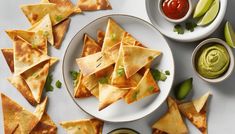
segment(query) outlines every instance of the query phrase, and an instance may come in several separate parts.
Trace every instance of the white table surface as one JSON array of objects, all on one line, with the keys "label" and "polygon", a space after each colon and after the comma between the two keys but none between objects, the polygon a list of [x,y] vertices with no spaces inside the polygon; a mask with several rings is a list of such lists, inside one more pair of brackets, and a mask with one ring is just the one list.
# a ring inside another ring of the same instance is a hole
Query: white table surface
[{"label": "white table surface", "polygon": [[[235,129],[234,125],[235,119],[234,113],[235,113],[235,88],[234,84],[235,80],[235,74],[225,81],[219,84],[210,84],[203,81],[196,76],[193,72],[191,64],[191,55],[193,50],[199,42],[189,43],[184,43],[176,42],[167,38],[166,38],[172,50],[176,66],[176,70],[175,84],[187,78],[192,77],[194,78],[194,88],[191,96],[196,97],[202,95],[205,91],[211,90],[213,96],[210,100],[208,120],[209,134],[234,133]],[[72,16],[72,20],[67,34],[61,48],[58,51],[50,46],[50,55],[60,58],[60,61],[51,72],[54,78],[54,82],[58,79],[63,82],[62,75],[62,60],[65,50],[71,39],[80,29],[90,22],[98,17],[109,14],[127,14],[139,17],[148,21],[149,21],[145,8],[145,0],[110,0],[113,10],[93,12],[86,12],[83,14]],[[57,125],[59,134],[66,133],[59,125],[58,122],[62,121],[82,119],[83,118],[87,118],[91,117],[78,108],[63,85],[61,89],[57,89],[55,88],[53,92],[47,92],[46,95],[49,96],[49,101],[47,111],[51,118]],[[27,29],[30,25],[26,18],[18,7],[22,4],[35,3],[36,0],[0,0],[0,48],[8,48],[12,47],[12,43],[3,30],[12,29]],[[138,121],[126,123],[105,123],[103,131],[104,134],[116,128],[125,127],[134,129],[144,134],[150,134],[151,132],[150,126],[162,115],[167,111],[166,104],[162,105],[162,106],[149,116]],[[0,92],[4,93],[16,101],[25,108],[33,112],[34,108],[24,98],[6,79],[11,73],[2,55],[0,53]],[[223,28],[225,20],[229,20],[235,27],[235,17],[233,17],[235,2],[234,0],[229,0],[226,16],[220,27],[211,37],[221,37],[223,40]],[[187,119],[186,122],[191,133],[194,134],[200,133]],[[0,120],[0,133],[3,133],[3,120],[2,111],[1,109]],[[77,0],[73,0],[74,4]]]}]

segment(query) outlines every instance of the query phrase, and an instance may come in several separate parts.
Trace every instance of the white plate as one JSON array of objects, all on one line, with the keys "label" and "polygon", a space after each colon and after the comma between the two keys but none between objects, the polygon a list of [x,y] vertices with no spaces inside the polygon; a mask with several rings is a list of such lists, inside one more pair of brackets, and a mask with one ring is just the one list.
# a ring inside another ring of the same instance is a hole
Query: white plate
[{"label": "white plate", "polygon": [[[132,16],[122,15],[109,15],[97,19],[87,25],[76,34],[68,46],[64,56],[63,63],[63,77],[68,91],[71,96],[76,104],[84,111],[89,114],[95,117],[106,121],[113,122],[124,122],[136,120],[144,117],[148,115],[158,108],[166,99],[171,89],[173,83],[174,73],[174,62],[171,50],[168,45],[164,38],[152,25],[145,21],[138,18]],[[169,70],[171,74],[170,75],[165,82],[159,82],[159,84],[161,91],[159,95],[157,94],[144,98],[144,99],[129,105],[122,100],[119,101],[113,104],[101,111],[98,111],[98,101],[95,97],[91,97],[82,99],[75,99],[73,96],[73,81],[71,77],[69,72],[72,70],[79,70],[79,69],[75,61],[75,59],[79,57],[82,49],[84,32],[85,33],[89,34],[91,37],[96,38],[96,33],[99,28],[105,30],[109,16],[113,19],[137,39],[145,45],[150,48],[155,49],[162,51],[163,55],[161,61],[157,66],[161,70]]]},{"label": "white plate", "polygon": [[[212,23],[207,26],[203,27],[200,26],[196,27],[194,31],[192,32],[186,31],[185,29],[185,33],[181,35],[173,31],[174,26],[175,24],[168,21],[161,15],[158,9],[158,7],[157,5],[159,0],[146,0],[146,7],[148,16],[152,24],[163,34],[168,37],[178,41],[186,42],[190,42],[200,40],[207,37],[211,34],[218,28],[222,21],[225,15],[227,6],[227,0],[220,0],[220,10],[216,18]],[[198,0],[191,0],[195,8],[195,6]]]}]

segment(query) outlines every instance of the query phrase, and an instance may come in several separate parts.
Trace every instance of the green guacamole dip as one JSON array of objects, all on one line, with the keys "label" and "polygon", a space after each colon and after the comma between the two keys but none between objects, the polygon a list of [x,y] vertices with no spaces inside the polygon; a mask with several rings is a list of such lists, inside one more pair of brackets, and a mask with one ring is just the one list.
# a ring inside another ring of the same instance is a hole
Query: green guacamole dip
[{"label": "green guacamole dip", "polygon": [[199,74],[206,78],[217,78],[224,74],[227,70],[230,62],[230,58],[228,53],[225,47],[219,44],[213,44],[209,45],[206,45],[200,49],[198,55],[197,54],[198,59],[196,61],[196,68]]}]

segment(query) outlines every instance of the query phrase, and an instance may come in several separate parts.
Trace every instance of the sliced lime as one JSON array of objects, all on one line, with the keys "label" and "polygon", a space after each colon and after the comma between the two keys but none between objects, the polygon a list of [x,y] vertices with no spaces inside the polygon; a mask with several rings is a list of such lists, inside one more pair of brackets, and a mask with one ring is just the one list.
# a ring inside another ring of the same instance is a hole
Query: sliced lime
[{"label": "sliced lime", "polygon": [[198,21],[197,25],[202,26],[210,24],[212,22],[213,22],[217,15],[219,11],[220,5],[220,4],[219,0],[214,0],[214,1],[209,9],[203,17]]},{"label": "sliced lime", "polygon": [[196,8],[194,12],[193,18],[197,18],[202,16],[207,12],[211,5],[214,0],[199,0],[199,1],[196,6]]},{"label": "sliced lime", "polygon": [[228,22],[226,22],[224,30],[224,34],[227,44],[232,47],[235,48],[235,35],[232,25]]}]

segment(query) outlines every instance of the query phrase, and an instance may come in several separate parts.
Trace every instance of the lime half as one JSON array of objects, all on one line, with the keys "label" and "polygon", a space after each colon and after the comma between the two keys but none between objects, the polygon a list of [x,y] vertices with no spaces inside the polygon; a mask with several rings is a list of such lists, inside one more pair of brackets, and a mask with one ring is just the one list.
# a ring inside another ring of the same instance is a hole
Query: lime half
[{"label": "lime half", "polygon": [[209,9],[203,17],[198,21],[197,25],[202,26],[210,24],[212,22],[213,22],[217,15],[219,11],[220,5],[220,4],[219,0],[214,0],[214,1]]},{"label": "lime half", "polygon": [[193,15],[193,18],[197,18],[202,16],[207,12],[211,5],[213,1],[214,0],[199,0],[199,1],[196,6],[196,8]]},{"label": "lime half", "polygon": [[235,48],[235,35],[232,25],[228,22],[226,22],[224,30],[224,34],[227,44],[232,47]]}]

